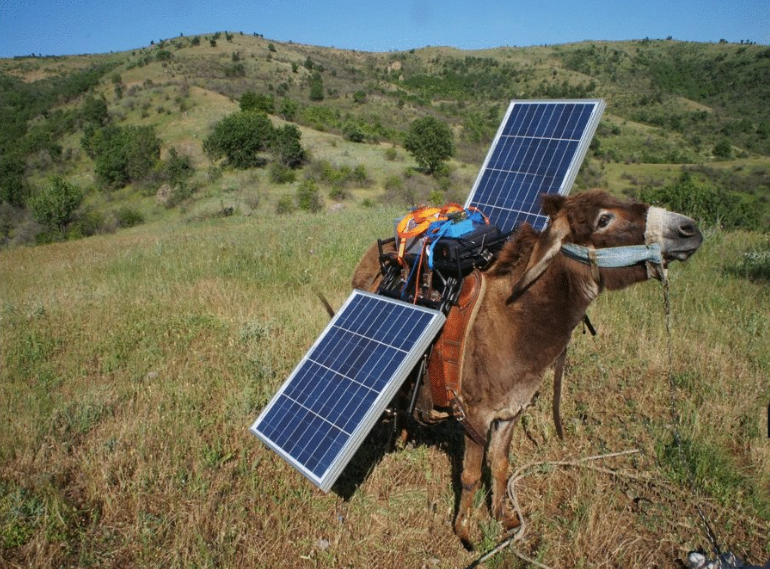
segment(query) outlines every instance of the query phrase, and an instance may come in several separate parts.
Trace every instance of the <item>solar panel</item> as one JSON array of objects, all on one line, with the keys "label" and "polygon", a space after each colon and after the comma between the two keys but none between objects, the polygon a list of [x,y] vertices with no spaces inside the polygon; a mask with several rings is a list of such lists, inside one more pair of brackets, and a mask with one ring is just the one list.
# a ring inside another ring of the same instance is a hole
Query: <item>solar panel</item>
[{"label": "solar panel", "polygon": [[438,311],[356,290],[351,295],[260,415],[250,429],[259,438],[325,492],[329,490],[406,378],[425,352],[445,321],[444,315]]},{"label": "solar panel", "polygon": [[465,206],[476,206],[489,217],[490,221],[506,232],[513,230],[526,220],[537,230],[543,230],[549,219],[541,213],[539,197],[542,193],[568,195],[597,126],[605,105],[603,100],[574,100],[542,101],[512,101],[498,131]]}]

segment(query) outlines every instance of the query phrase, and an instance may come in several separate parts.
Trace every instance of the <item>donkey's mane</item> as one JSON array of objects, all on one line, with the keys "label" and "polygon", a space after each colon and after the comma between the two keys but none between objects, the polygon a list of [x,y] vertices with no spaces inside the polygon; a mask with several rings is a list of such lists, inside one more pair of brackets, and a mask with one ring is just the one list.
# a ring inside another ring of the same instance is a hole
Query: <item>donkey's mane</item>
[{"label": "donkey's mane", "polygon": [[535,244],[540,234],[526,222],[518,228],[513,237],[504,246],[495,262],[490,268],[488,272],[490,276],[499,276],[508,275],[514,272],[519,265],[525,266],[531,254]]}]

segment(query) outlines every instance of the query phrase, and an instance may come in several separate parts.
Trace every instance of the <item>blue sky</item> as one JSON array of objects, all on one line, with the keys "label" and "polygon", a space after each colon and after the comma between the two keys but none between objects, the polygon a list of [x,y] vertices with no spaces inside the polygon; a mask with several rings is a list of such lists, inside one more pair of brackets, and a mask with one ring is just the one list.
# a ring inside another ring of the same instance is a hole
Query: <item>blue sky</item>
[{"label": "blue sky", "polygon": [[35,54],[56,55],[121,51],[146,46],[153,40],[218,31],[255,32],[274,40],[370,51],[403,50],[431,45],[449,45],[465,49],[564,43],[586,40],[618,40],[672,37],[679,40],[715,42],[722,38],[735,42],[750,40],[764,44],[770,43],[770,0],[483,0],[383,0],[375,3],[365,0],[238,0],[227,2],[203,0],[0,0],[0,57]]}]

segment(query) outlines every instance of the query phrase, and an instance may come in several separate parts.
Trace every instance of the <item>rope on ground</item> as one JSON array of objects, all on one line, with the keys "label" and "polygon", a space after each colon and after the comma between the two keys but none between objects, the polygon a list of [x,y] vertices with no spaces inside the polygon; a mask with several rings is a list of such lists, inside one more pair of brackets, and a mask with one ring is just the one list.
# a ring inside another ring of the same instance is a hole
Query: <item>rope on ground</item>
[{"label": "rope on ground", "polygon": [[570,466],[585,467],[613,475],[621,475],[625,473],[604,468],[592,466],[585,463],[599,460],[639,453],[640,449],[632,449],[624,451],[600,455],[596,455],[574,460],[556,461],[539,461],[529,463],[517,469],[508,479],[507,488],[508,496],[520,521],[520,525],[510,535],[494,548],[469,565],[466,569],[471,569],[483,563],[507,547],[516,557],[541,569],[551,569],[551,568],[522,554],[511,547],[513,543],[522,539],[526,531],[526,520],[521,510],[515,490],[515,483],[529,474],[529,470],[539,466],[565,467]]}]

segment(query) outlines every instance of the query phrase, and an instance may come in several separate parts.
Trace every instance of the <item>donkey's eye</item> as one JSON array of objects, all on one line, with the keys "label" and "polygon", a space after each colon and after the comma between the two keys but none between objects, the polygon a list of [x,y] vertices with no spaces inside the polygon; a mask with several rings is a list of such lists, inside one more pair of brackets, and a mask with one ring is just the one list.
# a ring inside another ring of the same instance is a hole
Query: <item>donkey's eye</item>
[{"label": "donkey's eye", "polygon": [[604,228],[609,224],[613,217],[609,214],[604,214],[602,215],[601,215],[597,223],[597,228],[600,229]]}]

